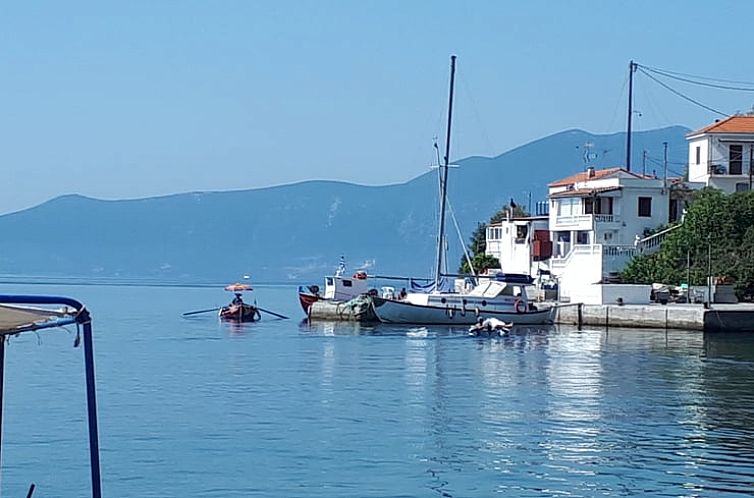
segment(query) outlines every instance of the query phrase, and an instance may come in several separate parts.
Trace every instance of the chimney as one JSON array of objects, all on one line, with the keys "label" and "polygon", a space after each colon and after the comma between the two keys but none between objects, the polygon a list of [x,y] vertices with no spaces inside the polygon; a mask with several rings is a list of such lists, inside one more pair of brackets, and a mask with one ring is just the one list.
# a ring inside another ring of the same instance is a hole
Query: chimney
[{"label": "chimney", "polygon": [[594,167],[588,167],[587,170],[587,178],[593,178],[595,175],[595,171]]}]

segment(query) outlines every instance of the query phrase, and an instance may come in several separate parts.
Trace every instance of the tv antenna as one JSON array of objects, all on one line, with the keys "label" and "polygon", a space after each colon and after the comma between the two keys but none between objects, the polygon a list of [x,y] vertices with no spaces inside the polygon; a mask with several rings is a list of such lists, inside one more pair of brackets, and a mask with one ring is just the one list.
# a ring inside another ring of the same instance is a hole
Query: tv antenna
[{"label": "tv antenna", "polygon": [[583,150],[582,158],[585,165],[590,165],[588,164],[597,159],[598,155],[597,153],[593,152],[594,144],[591,142],[587,142],[581,146],[576,147],[578,150],[579,148]]}]

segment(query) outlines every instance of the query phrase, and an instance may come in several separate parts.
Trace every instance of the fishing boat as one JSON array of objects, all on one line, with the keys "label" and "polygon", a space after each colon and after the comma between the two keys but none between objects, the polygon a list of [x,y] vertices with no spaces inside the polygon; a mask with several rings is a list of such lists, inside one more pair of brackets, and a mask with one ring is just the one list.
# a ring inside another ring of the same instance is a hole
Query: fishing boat
[{"label": "fishing boat", "polygon": [[225,290],[236,294],[233,300],[228,306],[220,307],[218,315],[222,320],[238,322],[254,322],[261,319],[261,315],[260,311],[256,306],[249,304],[243,302],[242,295],[243,292],[252,291],[253,289],[250,285],[237,283],[226,286]]},{"label": "fishing boat", "polygon": [[323,293],[318,285],[300,286],[298,290],[299,302],[307,317],[331,320],[366,321],[376,321],[370,301],[368,276],[366,272],[361,270],[357,271],[350,276],[346,274],[345,262],[342,258],[334,275],[325,278]]},{"label": "fishing boat", "polygon": [[381,322],[397,324],[438,325],[472,325],[480,319],[494,318],[515,324],[527,324],[531,325],[552,323],[555,309],[539,310],[528,302],[525,286],[532,283],[529,275],[506,275],[501,273],[476,279],[476,283],[467,290],[462,286],[459,293],[455,288],[447,292],[447,279],[443,272],[445,264],[445,223],[452,115],[456,56],[451,56],[450,84],[446,141],[444,160],[440,164],[440,211],[438,230],[435,281],[421,292],[410,291],[399,299],[394,299],[376,296],[372,298],[372,305],[376,316]]}]

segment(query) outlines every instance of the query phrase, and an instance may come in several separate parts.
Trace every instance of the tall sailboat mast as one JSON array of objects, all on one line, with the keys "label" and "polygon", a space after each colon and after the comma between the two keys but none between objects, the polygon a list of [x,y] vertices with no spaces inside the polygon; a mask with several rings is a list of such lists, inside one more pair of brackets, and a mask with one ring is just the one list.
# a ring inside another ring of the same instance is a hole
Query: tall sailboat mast
[{"label": "tall sailboat mast", "polygon": [[449,98],[445,153],[441,167],[440,217],[439,221],[437,247],[437,266],[435,276],[435,288],[439,289],[441,280],[444,257],[444,244],[445,220],[447,189],[451,133],[455,70],[456,56],[452,54],[451,61]]}]

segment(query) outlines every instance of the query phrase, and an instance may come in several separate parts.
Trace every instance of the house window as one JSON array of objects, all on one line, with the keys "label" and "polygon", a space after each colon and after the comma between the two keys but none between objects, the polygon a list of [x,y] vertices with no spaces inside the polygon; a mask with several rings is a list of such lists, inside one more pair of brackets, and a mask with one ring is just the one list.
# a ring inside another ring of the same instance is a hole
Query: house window
[{"label": "house window", "polygon": [[583,203],[583,214],[593,214],[594,212],[594,199],[592,198],[584,198]]},{"label": "house window", "polygon": [[697,146],[695,150],[696,158],[696,164],[699,165],[701,161],[701,147],[699,146]]},{"label": "house window", "polygon": [[729,152],[729,174],[734,175],[738,175],[742,174],[743,152],[743,145],[730,145]]},{"label": "house window", "polygon": [[748,183],[744,183],[740,182],[742,183],[736,183],[736,192],[745,192],[749,191],[749,187]]},{"label": "house window", "polygon": [[594,214],[598,214],[613,215],[613,197],[602,197],[595,199],[594,210]]},{"label": "house window", "polygon": [[651,205],[652,197],[638,197],[638,217],[651,217]]}]

